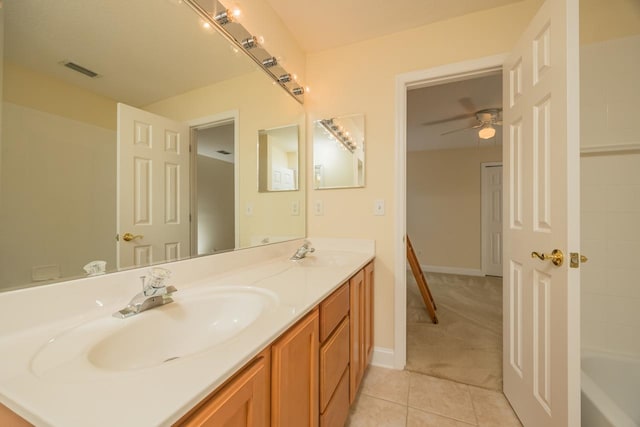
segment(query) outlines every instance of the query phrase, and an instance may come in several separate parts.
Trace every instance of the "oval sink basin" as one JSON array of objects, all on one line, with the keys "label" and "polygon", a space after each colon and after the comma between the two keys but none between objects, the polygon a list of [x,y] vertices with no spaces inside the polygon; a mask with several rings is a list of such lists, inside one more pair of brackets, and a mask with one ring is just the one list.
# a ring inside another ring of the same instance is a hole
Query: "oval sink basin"
[{"label": "oval sink basin", "polygon": [[83,359],[98,369],[113,371],[125,371],[152,367],[206,350],[221,344],[236,336],[276,305],[277,297],[272,292],[250,287],[226,287],[211,290],[180,293],[174,294],[174,303],[146,311],[126,319],[101,318],[88,322],[62,334],[52,340],[37,353],[32,362],[34,372],[43,374],[59,366],[68,367],[73,359]]}]

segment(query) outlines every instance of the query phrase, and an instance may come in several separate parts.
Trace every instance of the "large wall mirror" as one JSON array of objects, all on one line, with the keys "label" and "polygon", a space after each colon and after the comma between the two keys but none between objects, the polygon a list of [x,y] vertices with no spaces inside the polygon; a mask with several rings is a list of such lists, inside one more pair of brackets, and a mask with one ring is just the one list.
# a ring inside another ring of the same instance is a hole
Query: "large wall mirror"
[{"label": "large wall mirror", "polygon": [[314,188],[319,189],[365,187],[365,122],[363,114],[358,114],[315,120],[313,132],[313,146]]},{"label": "large wall mirror", "polygon": [[[83,0],[61,2],[45,0],[4,0],[0,9],[2,43],[2,87],[0,156],[0,291],[41,284],[141,265],[152,264],[305,236],[304,191],[288,194],[257,192],[257,156],[255,139],[259,129],[270,129],[283,123],[296,124],[304,135],[304,113],[301,104],[278,86],[239,50],[202,21],[184,2],[169,0]],[[300,170],[295,179],[299,188],[304,188],[304,173]],[[304,158],[304,144],[300,144],[300,158]]]}]

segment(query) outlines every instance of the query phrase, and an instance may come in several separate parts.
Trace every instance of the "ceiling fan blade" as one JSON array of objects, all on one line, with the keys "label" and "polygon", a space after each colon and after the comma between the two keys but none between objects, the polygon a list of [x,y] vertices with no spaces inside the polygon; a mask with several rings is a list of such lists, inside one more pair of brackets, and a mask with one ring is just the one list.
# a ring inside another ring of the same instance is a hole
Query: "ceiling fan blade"
[{"label": "ceiling fan blade", "polygon": [[473,113],[474,116],[476,114],[474,113],[478,110],[470,97],[463,97],[458,100],[458,101],[464,109],[470,113]]},{"label": "ceiling fan blade", "polygon": [[453,116],[448,118],[430,121],[424,122],[420,124],[423,126],[428,126],[445,123],[452,121],[454,121],[466,119],[475,117],[475,113],[467,113],[469,114],[464,114]]},{"label": "ceiling fan blade", "polygon": [[477,129],[483,126],[482,122],[477,124],[473,126],[470,126],[462,128],[460,128],[441,133],[441,136],[465,130],[472,129]]},{"label": "ceiling fan blade", "polygon": [[501,120],[495,122],[492,124],[496,125],[501,126],[503,125],[503,121]]}]

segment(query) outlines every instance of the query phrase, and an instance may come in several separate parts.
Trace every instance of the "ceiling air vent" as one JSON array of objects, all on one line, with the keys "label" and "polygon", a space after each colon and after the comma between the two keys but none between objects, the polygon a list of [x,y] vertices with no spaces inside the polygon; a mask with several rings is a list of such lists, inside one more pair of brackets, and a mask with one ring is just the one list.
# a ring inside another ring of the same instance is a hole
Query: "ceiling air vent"
[{"label": "ceiling air vent", "polygon": [[217,150],[218,151],[216,152],[224,155],[228,155],[232,153],[225,150]]},{"label": "ceiling air vent", "polygon": [[68,68],[92,78],[95,78],[100,76],[99,74],[93,71],[75,63],[70,61],[62,61],[61,64]]}]

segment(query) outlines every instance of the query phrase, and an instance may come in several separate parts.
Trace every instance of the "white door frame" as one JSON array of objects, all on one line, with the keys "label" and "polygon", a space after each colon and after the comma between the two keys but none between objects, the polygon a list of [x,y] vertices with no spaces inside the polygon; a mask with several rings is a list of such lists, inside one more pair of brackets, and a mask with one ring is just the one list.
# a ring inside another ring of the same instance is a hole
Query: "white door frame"
[{"label": "white door frame", "polygon": [[501,71],[507,54],[500,54],[492,56],[461,62],[403,74],[396,76],[396,118],[395,122],[396,134],[396,157],[395,161],[396,169],[396,218],[394,242],[395,255],[394,336],[393,368],[404,369],[406,362],[406,251],[405,243],[406,227],[406,152],[407,90],[481,77]]},{"label": "white door frame", "polygon": [[[239,247],[240,240],[239,217],[239,208],[240,204],[239,199],[239,175],[240,165],[238,153],[239,153],[239,114],[238,110],[231,110],[187,121],[191,130],[199,128],[210,127],[223,124],[232,120],[234,124],[234,225],[235,248]],[[193,166],[190,179],[191,189],[191,205],[190,207],[192,216],[191,235],[194,236],[194,225],[197,221],[197,200],[196,174],[197,172],[195,159],[197,154],[197,148],[194,143],[193,132],[190,132],[190,144],[192,147],[191,158]],[[191,246],[193,247],[193,240]],[[197,245],[195,249],[197,251]]]},{"label": "white door frame", "polygon": [[486,204],[487,202],[486,198],[489,196],[486,192],[485,185],[486,185],[485,178],[485,171],[491,167],[503,166],[503,161],[498,162],[485,162],[481,163],[481,267],[482,275],[487,275],[487,259],[489,255],[486,252],[486,247],[487,239],[489,239],[489,235],[487,234],[486,223],[488,213]]}]

